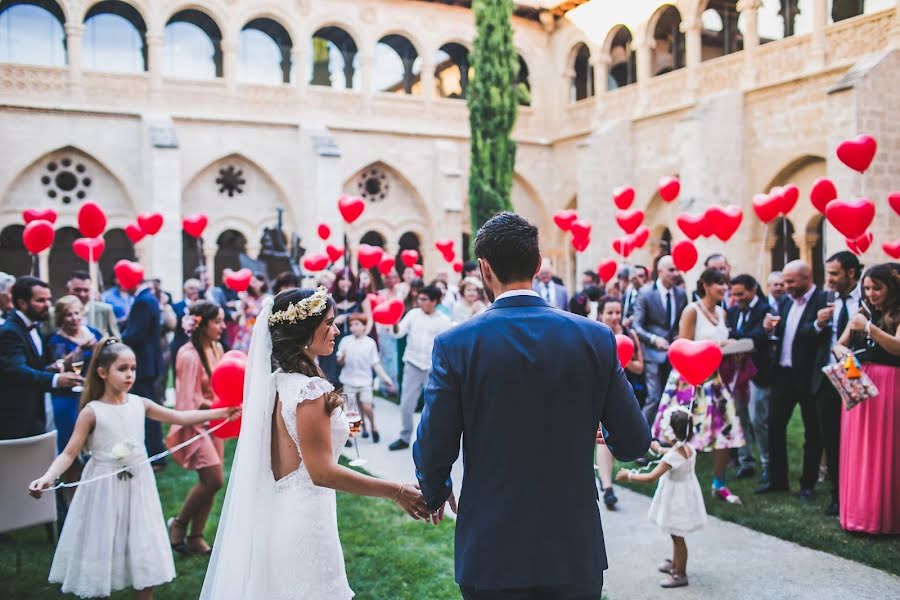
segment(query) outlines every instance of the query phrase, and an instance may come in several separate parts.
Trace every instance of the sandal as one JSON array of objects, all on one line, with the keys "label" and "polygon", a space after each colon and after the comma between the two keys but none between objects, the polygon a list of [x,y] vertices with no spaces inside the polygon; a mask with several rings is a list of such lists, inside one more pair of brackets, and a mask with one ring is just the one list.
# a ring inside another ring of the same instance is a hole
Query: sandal
[{"label": "sandal", "polygon": [[183,556],[187,556],[191,554],[191,552],[183,538],[180,542],[173,543],[171,540],[171,532],[173,525],[178,525],[186,532],[187,525],[176,517],[171,517],[167,522],[170,545],[174,551]]},{"label": "sandal", "polygon": [[714,486],[711,491],[713,496],[725,501],[730,504],[743,505],[740,497],[732,493],[725,485],[717,489]]},{"label": "sandal", "polygon": [[659,564],[657,570],[662,573],[671,574],[673,570],[673,564],[671,559],[666,559],[661,563]]},{"label": "sandal", "polygon": [[687,575],[678,575],[673,573],[669,575],[669,577],[659,582],[662,588],[671,588],[684,587],[689,584]]},{"label": "sandal", "polygon": [[[212,554],[212,547],[207,543],[208,549],[204,551],[194,549],[189,546],[187,546],[189,553],[204,556],[208,556]],[[204,539],[204,534],[196,534],[187,536],[187,540],[193,540],[198,539],[202,540],[206,543]]]}]

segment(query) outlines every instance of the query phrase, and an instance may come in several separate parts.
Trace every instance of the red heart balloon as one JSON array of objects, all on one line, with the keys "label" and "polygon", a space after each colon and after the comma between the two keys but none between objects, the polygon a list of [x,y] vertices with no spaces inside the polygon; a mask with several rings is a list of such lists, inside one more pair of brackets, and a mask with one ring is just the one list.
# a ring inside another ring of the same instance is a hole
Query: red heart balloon
[{"label": "red heart balloon", "polygon": [[824,215],[827,204],[833,200],[837,199],[838,195],[835,184],[829,178],[820,178],[814,182],[811,188],[810,195],[810,199],[815,208]]},{"label": "red heart balloon", "polygon": [[36,220],[44,220],[52,224],[56,222],[58,216],[56,211],[48,208],[43,210],[33,209],[28,209],[23,212],[23,219],[26,224]]},{"label": "red heart balloon", "polygon": [[190,236],[196,238],[200,238],[208,225],[208,219],[206,215],[202,214],[191,215],[183,218],[183,230]]},{"label": "red heart balloon", "polygon": [[659,182],[658,191],[661,198],[667,202],[671,202],[677,198],[681,190],[681,185],[679,179],[672,177],[663,177]]},{"label": "red heart balloon", "polygon": [[253,275],[252,271],[246,267],[235,272],[230,269],[225,269],[223,273],[223,281],[228,288],[236,292],[245,292],[249,287],[250,281]]},{"label": "red heart balloon", "polygon": [[137,216],[137,223],[145,234],[150,235],[156,235],[162,228],[164,221],[162,214],[158,213],[143,213]]},{"label": "red heart balloon", "polygon": [[43,220],[35,220],[28,223],[23,230],[23,243],[28,251],[32,254],[38,254],[51,246],[55,236],[55,232],[53,226],[49,221]]},{"label": "red heart balloon", "polygon": [[650,233],[649,229],[646,225],[642,225],[633,233],[633,244],[635,248],[643,248],[649,239]]},{"label": "red heart balloon", "polygon": [[894,192],[889,195],[889,204],[898,215],[900,215],[900,192]]},{"label": "red heart balloon", "polygon": [[571,244],[574,249],[578,252],[584,252],[590,244],[590,237],[588,236],[586,237],[573,237],[571,240]]},{"label": "red heart balloon", "polygon": [[826,218],[837,230],[847,238],[854,240],[864,234],[871,224],[875,216],[875,206],[873,202],[866,198],[851,200],[833,200],[826,208]]},{"label": "red heart balloon", "polygon": [[578,219],[577,211],[572,210],[561,210],[554,213],[553,218],[554,222],[561,231],[569,231],[572,223]]},{"label": "red heart balloon", "polygon": [[395,258],[388,256],[384,256],[379,262],[377,267],[379,271],[382,275],[387,275],[394,269],[395,265]]},{"label": "red heart balloon", "polygon": [[877,150],[877,143],[875,139],[868,135],[860,135],[856,137],[842,142],[838,146],[836,153],[838,158],[847,166],[861,173],[867,170],[874,158]]},{"label": "red heart balloon", "polygon": [[783,215],[787,216],[796,204],[799,198],[799,189],[795,184],[790,184],[783,187],[780,194],[782,199],[781,212]]},{"label": "red heart balloon", "polygon": [[331,230],[329,226],[324,223],[320,223],[317,228],[317,233],[322,241],[328,240],[331,234]]},{"label": "red heart balloon", "polygon": [[351,197],[343,194],[338,200],[338,209],[346,223],[351,224],[361,216],[365,209],[365,204],[362,198],[356,197]]},{"label": "red heart balloon", "polygon": [[101,236],[105,229],[107,224],[107,218],[104,212],[100,206],[93,202],[88,201],[82,204],[77,214],[78,229],[84,237],[93,238]]},{"label": "red heart balloon", "polygon": [[756,214],[763,223],[767,224],[774,220],[779,214],[783,205],[783,201],[779,193],[774,194],[758,194],[754,196],[752,201],[753,209]]},{"label": "red heart balloon", "polygon": [[644,211],[637,209],[631,209],[629,210],[621,210],[616,213],[616,221],[619,226],[624,232],[629,234],[634,233],[644,220]]},{"label": "red heart balloon", "polygon": [[[228,422],[220,428],[214,431],[213,435],[221,439],[231,439],[239,436],[242,421],[242,417],[239,417],[232,421]],[[216,409],[229,406],[220,399],[216,399],[211,405],[211,409]],[[215,427],[224,421],[220,419],[218,420],[210,420],[209,423],[211,427]]]},{"label": "red heart balloon", "polygon": [[140,225],[132,224],[126,225],[125,230],[126,235],[133,244],[135,244],[139,242],[147,235]]},{"label": "red heart balloon", "polygon": [[303,267],[307,270],[313,272],[318,272],[324,270],[330,262],[328,255],[323,253],[312,253],[303,257]]},{"label": "red heart balloon", "polygon": [[235,359],[224,359],[213,369],[210,381],[213,390],[217,398],[227,407],[240,406],[243,402],[243,396],[246,365],[246,361]]},{"label": "red heart balloon", "polygon": [[618,271],[618,265],[615,259],[609,259],[601,262],[598,266],[597,271],[600,278],[603,282],[611,281],[616,275]]},{"label": "red heart balloon", "polygon": [[375,268],[379,263],[383,256],[383,250],[379,247],[366,244],[361,244],[358,249],[357,254],[358,261],[361,267],[365,269]]},{"label": "red heart balloon", "polygon": [[463,269],[463,264],[461,261],[457,261],[452,264],[453,271],[457,273],[461,273]]},{"label": "red heart balloon", "polygon": [[675,265],[679,270],[685,272],[691,270],[697,262],[698,258],[698,253],[694,244],[689,240],[681,240],[672,247],[672,258]]},{"label": "red heart balloon", "polygon": [[622,186],[613,190],[613,200],[618,209],[624,210],[630,208],[635,198],[635,191],[633,187],[627,186]]},{"label": "red heart balloon", "polygon": [[326,252],[329,259],[331,263],[335,263],[343,257],[345,249],[343,247],[339,247],[329,243],[326,247]]},{"label": "red heart balloon", "polygon": [[413,269],[415,276],[421,278],[424,274],[424,267],[420,264],[415,264],[417,265],[413,265],[412,269]]},{"label": "red heart balloon", "polygon": [[402,300],[394,298],[383,302],[373,309],[373,318],[376,323],[390,326],[399,322],[403,315],[404,305]]},{"label": "red heart balloon", "polygon": [[587,238],[591,236],[592,225],[589,221],[582,219],[572,221],[570,228],[572,235],[576,238]]},{"label": "red heart balloon", "polygon": [[106,243],[103,237],[97,238],[82,238],[76,239],[73,243],[73,250],[76,255],[83,260],[90,263],[94,263],[99,261],[105,249]]},{"label": "red heart balloon", "polygon": [[239,350],[231,350],[222,355],[222,360],[236,360],[246,362],[248,357],[247,353]]},{"label": "red heart balloon", "polygon": [[723,357],[722,351],[716,342],[710,340],[700,341],[693,341],[686,339],[678,339],[672,343],[668,351],[668,356],[673,368],[677,370],[684,380],[694,386],[701,385],[718,369]]},{"label": "red heart balloon", "polygon": [[138,263],[123,259],[118,261],[114,267],[114,272],[117,280],[123,289],[130,291],[136,289],[144,280],[144,267]]},{"label": "red heart balloon", "polygon": [[882,248],[886,254],[890,256],[895,259],[900,259],[900,239],[892,242],[885,242],[882,244]]},{"label": "red heart balloon", "polygon": [[858,238],[852,240],[850,239],[845,239],[847,247],[856,255],[862,255],[869,249],[874,239],[874,237],[871,231],[866,231],[863,235]]},{"label": "red heart balloon", "polygon": [[689,239],[694,240],[701,236],[704,232],[705,214],[701,215],[692,215],[685,213],[683,213],[677,216],[676,221],[679,228]]},{"label": "red heart balloon", "polygon": [[717,205],[713,205],[705,212],[705,221],[710,224],[714,235],[723,241],[727,241],[732,237],[739,227],[743,218],[743,212],[741,208],[733,205],[724,208]]},{"label": "red heart balloon", "polygon": [[454,262],[456,257],[455,252],[452,250],[442,255],[443,259],[448,263],[452,263]]},{"label": "red heart balloon", "polygon": [[633,251],[632,240],[627,237],[613,239],[612,246],[613,251],[620,255],[624,258],[628,258],[632,251]]},{"label": "red heart balloon", "polygon": [[386,300],[386,298],[378,294],[374,293],[368,293],[366,296],[370,303],[370,307],[373,309]]},{"label": "red heart balloon", "polygon": [[410,267],[418,262],[419,258],[419,253],[415,250],[403,250],[400,255],[401,260],[406,267]]},{"label": "red heart balloon", "polygon": [[634,355],[635,349],[633,341],[629,336],[619,334],[615,336],[618,358],[623,369],[628,365]]},{"label": "red heart balloon", "polygon": [[451,239],[443,239],[435,242],[435,248],[442,254],[446,256],[449,253],[454,251],[455,242]]}]

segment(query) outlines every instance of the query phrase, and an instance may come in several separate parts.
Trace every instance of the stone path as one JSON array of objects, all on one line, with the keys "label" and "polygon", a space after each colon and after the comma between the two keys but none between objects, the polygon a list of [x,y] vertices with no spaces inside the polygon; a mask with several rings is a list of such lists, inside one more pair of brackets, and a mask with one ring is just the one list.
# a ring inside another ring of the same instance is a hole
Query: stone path
[{"label": "stone path", "polygon": [[[664,598],[679,600],[719,599],[726,600],[756,600],[772,598],[796,600],[859,600],[900,598],[900,578],[855,562],[810,549],[712,517],[708,526],[689,539],[689,565],[690,587],[666,591],[657,586],[662,576],[653,569],[669,552],[670,544],[646,518],[650,498],[618,487],[619,506],[615,512],[603,510],[602,515],[609,565],[605,578],[605,592],[610,600],[646,600]],[[358,439],[361,456],[369,461],[365,468],[375,475],[399,481],[414,482],[414,467],[410,451],[391,452],[387,448],[400,430],[399,406],[376,398],[376,418],[382,438],[380,444],[373,444],[371,439]],[[453,480],[458,493],[462,477],[461,459],[453,466]],[[347,448],[344,455],[355,458],[354,448]]]}]

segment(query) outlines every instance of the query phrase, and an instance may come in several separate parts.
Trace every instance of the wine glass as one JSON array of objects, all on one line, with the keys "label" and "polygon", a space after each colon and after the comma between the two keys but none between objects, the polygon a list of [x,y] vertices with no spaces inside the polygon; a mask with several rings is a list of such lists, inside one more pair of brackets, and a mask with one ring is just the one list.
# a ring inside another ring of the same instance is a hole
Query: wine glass
[{"label": "wine glass", "polygon": [[357,458],[349,462],[349,466],[362,466],[368,463],[368,461],[360,458],[357,435],[361,431],[362,421],[362,415],[357,398],[357,394],[341,394],[343,404],[344,414],[350,426],[350,430],[353,440]]},{"label": "wine glass", "polygon": [[781,315],[780,315],[778,310],[777,303],[775,303],[770,305],[769,310],[769,315],[770,319],[774,324],[775,328],[769,338],[772,341],[778,341],[779,339],[775,332],[781,319]]}]

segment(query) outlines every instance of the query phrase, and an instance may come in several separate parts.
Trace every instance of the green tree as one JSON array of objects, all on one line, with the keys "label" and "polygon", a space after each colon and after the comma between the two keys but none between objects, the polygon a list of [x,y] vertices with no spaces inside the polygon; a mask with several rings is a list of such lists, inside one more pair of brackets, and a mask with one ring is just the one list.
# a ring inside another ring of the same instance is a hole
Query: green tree
[{"label": "green tree", "polygon": [[513,0],[473,0],[473,8],[477,32],[471,59],[474,75],[466,92],[470,118],[470,156],[469,199],[473,232],[498,211],[512,210],[510,196],[517,144],[509,137],[516,121],[520,93],[517,88],[519,61],[513,42],[511,19],[514,6]]}]

